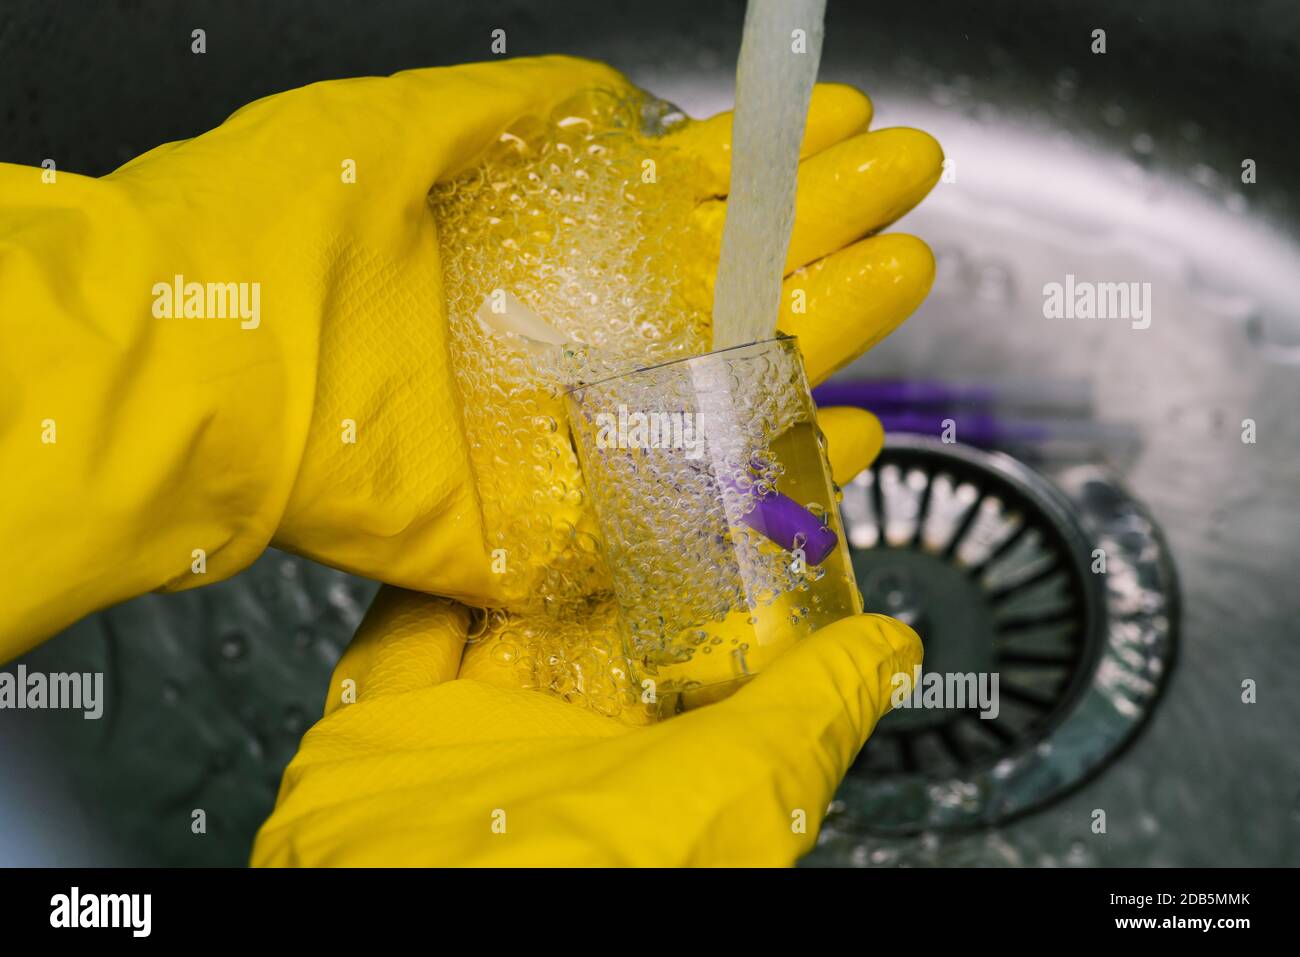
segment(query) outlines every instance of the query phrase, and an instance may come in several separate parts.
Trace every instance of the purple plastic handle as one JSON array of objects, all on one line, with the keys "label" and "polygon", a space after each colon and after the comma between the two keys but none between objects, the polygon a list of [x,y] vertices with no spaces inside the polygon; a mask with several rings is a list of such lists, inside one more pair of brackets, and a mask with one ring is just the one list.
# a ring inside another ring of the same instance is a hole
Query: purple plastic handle
[{"label": "purple plastic handle", "polygon": [[813,396],[818,405],[853,405],[869,408],[885,408],[927,406],[950,404],[989,405],[995,402],[997,393],[990,387],[969,385],[957,386],[942,382],[921,380],[834,380],[822,384],[813,390]]},{"label": "purple plastic handle", "polygon": [[952,413],[934,412],[880,412],[878,417],[886,432],[903,432],[938,436],[944,432],[944,420],[950,418],[956,425],[958,437],[965,443],[985,447],[993,447],[1005,442],[1039,442],[1052,438],[1050,426],[1029,420],[1010,420],[995,416],[976,413],[956,412]]},{"label": "purple plastic handle", "polygon": [[[824,525],[818,516],[786,495],[773,491],[759,498],[753,510],[744,517],[745,523],[788,551],[802,547],[807,565],[817,566],[830,555],[838,543],[838,537],[834,531]],[[802,535],[801,547],[795,542]]]}]

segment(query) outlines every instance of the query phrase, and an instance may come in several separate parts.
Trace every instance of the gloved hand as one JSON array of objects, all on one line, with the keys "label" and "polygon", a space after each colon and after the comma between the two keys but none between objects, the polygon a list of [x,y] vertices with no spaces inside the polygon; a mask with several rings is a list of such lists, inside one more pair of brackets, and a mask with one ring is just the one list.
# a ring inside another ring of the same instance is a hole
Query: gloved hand
[{"label": "gloved hand", "polygon": [[[516,118],[542,114],[581,89],[627,82],[606,66],[559,57],[489,63],[311,85],[250,104],[209,134],[157,148],[102,179],[0,165],[0,372],[11,392],[0,414],[0,451],[17,506],[0,511],[0,538],[41,548],[4,550],[0,569],[9,589],[0,630],[0,658],[6,659],[95,609],[153,590],[190,588],[235,574],[271,542],[358,574],[479,604],[499,604],[451,379],[429,186],[464,169]],[[940,152],[926,134],[904,129],[864,133],[871,111],[866,98],[844,87],[819,87],[812,99],[788,269],[807,294],[807,313],[781,316],[781,329],[799,336],[811,379],[820,379],[898,324],[924,298],[934,273],[929,250],[910,236],[867,236],[908,210],[939,178]],[[705,168],[696,219],[706,237],[721,236],[730,117],[722,116],[671,133]],[[159,288],[174,283],[245,283],[248,315],[235,319],[159,318]],[[874,428],[866,414],[847,411],[821,420],[833,455],[846,469],[866,463],[851,435]],[[681,263],[707,296],[713,261]]]},{"label": "gloved hand", "polygon": [[[13,394],[0,415],[0,450],[21,506],[0,511],[4,540],[45,547],[5,550],[0,569],[10,588],[0,629],[0,657],[9,658],[85,613],[154,588],[188,588],[234,574],[272,541],[359,574],[488,605],[499,597],[482,550],[480,518],[451,382],[433,220],[424,199],[430,184],[464,169],[516,118],[542,114],[580,89],[626,82],[607,67],[557,57],[476,65],[314,85],[251,104],[208,135],[158,148],[101,180],[0,165],[0,370]],[[400,861],[396,848],[418,834],[430,840],[422,854],[444,860],[478,860],[472,821],[483,798],[522,812],[530,849],[513,860],[595,860],[601,841],[583,839],[583,828],[628,830],[603,836],[622,861],[789,861],[809,843],[833,786],[882,711],[889,674],[910,669],[918,654],[914,635],[881,619],[855,619],[821,631],[726,703],[641,731],[539,694],[456,674],[469,612],[452,602],[388,591],[335,677],[359,682],[362,696],[310,732],[254,854],[257,861]],[[788,269],[807,294],[806,314],[782,313],[781,329],[796,334],[815,382],[887,333],[922,301],[934,274],[929,250],[910,236],[868,236],[906,211],[938,180],[940,154],[932,139],[912,130],[866,133],[870,103],[845,87],[818,87],[810,113]],[[729,117],[722,116],[670,134],[706,170],[695,215],[699,229],[716,243],[725,211]],[[238,319],[161,318],[156,290],[173,282],[257,284],[261,307]],[[820,417],[837,476],[853,474],[875,453],[880,428],[867,414],[845,409]],[[695,808],[695,820],[650,831],[643,794]],[[456,793],[435,789],[417,749],[432,745]],[[680,263],[707,297],[712,261]],[[588,804],[575,760],[605,771],[587,779]],[[640,853],[636,828],[654,836]],[[358,442],[339,441],[351,422]]]},{"label": "gloved hand", "polygon": [[[892,677],[920,663],[920,642],[907,626],[880,616],[862,616],[825,628],[790,651],[728,700],[643,729],[600,713],[590,684],[609,670],[615,614],[608,602],[594,606],[584,627],[590,648],[578,670],[588,683],[578,708],[559,699],[571,690],[559,668],[540,681],[541,666],[516,668],[524,631],[575,627],[537,617],[495,616],[467,647],[471,613],[457,602],[385,587],[334,673],[323,720],[309,732],[285,775],[276,809],[259,833],[252,859],[258,865],[505,864],[576,865],[790,864],[811,847],[832,793],[887,706]],[[903,319],[928,288],[932,267],[923,246],[908,238],[878,237],[833,254],[790,278],[811,292],[808,316],[782,315],[782,328],[798,334],[814,382],[848,361]],[[868,199],[855,192],[855,174],[872,163],[806,148],[815,155],[804,166],[792,263],[818,257],[896,214],[888,179]],[[828,410],[820,416],[837,482],[845,482],[875,457],[883,437],[874,418],[851,410]],[[704,194],[726,189],[725,147],[728,116],[678,132],[712,173]],[[823,88],[816,97],[808,138],[813,141],[831,102],[842,115],[866,104],[849,90]],[[718,200],[703,200],[696,213],[717,235],[724,211]],[[849,154],[867,145],[857,137],[840,147]],[[562,647],[570,642],[552,635],[541,644]],[[938,176],[937,150],[926,176]]]},{"label": "gloved hand", "polygon": [[803,640],[729,699],[646,728],[636,728],[539,693],[513,688],[490,660],[494,635],[482,636],[461,659],[471,612],[453,601],[385,587],[335,671],[323,720],[307,733],[283,780],[276,809],[258,834],[252,857],[253,865],[374,866],[431,865],[568,866],[788,865],[811,848],[833,792],[879,718],[888,710],[892,675],[910,672],[921,660],[919,639],[906,625],[874,614],[843,620]]}]

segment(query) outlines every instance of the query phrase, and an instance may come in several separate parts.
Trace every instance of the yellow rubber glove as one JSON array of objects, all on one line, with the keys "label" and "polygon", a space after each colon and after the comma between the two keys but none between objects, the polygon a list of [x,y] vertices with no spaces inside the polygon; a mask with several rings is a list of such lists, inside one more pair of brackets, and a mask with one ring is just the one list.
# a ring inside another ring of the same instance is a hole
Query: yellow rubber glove
[{"label": "yellow rubber glove", "polygon": [[[8,506],[0,512],[0,538],[11,543],[0,562],[6,593],[0,625],[0,658],[6,659],[91,611],[151,590],[188,588],[230,576],[252,562],[272,540],[348,570],[454,594],[468,591],[463,575],[478,575],[472,536],[453,542],[438,524],[461,522],[475,508],[450,378],[434,225],[425,199],[431,184],[470,162],[517,117],[543,112],[583,87],[624,82],[608,66],[566,59],[543,59],[419,71],[312,85],[254,102],[205,135],[157,148],[101,179],[0,165],[0,378],[7,384],[0,433]],[[236,283],[258,284],[258,314],[247,319],[157,318],[155,286],[183,282]],[[357,423],[356,445],[340,441],[344,418]]]},{"label": "yellow rubber glove", "polygon": [[335,671],[325,718],[309,731],[285,774],[276,809],[260,831],[251,858],[255,865],[372,866],[434,865],[567,866],[789,865],[810,849],[834,790],[889,703],[892,676],[920,663],[920,641],[907,626],[877,615],[847,619],[814,633],[727,700],[646,728],[635,728],[538,693],[456,676],[471,612],[453,601],[384,588]]},{"label": "yellow rubber glove", "polygon": [[[790,864],[810,848],[831,795],[887,705],[892,676],[920,663],[920,643],[909,628],[884,617],[864,616],[824,629],[792,650],[734,696],[716,705],[643,729],[564,702],[520,677],[511,630],[575,627],[534,618],[495,617],[471,645],[464,644],[472,613],[457,603],[387,587],[382,590],[332,680],[324,718],[307,736],[285,775],[276,809],[259,834],[251,860],[258,865],[645,865]],[[933,273],[928,251],[911,237],[881,236],[839,247],[882,226],[920,198],[938,176],[940,156],[927,137],[907,130],[862,135],[871,108],[860,95],[842,88],[819,88],[811,112],[786,286],[808,292],[808,314],[783,313],[782,329],[799,335],[812,380],[818,381],[884,336],[923,299]],[[836,480],[843,483],[876,456],[882,437],[876,420],[856,410],[837,409],[820,414]],[[728,115],[673,134],[704,160],[711,177],[703,192],[725,195]],[[609,649],[615,610],[598,604],[585,624],[593,647]],[[705,198],[696,209],[698,224],[717,242],[725,210],[722,198]],[[587,674],[603,673],[610,662],[588,655]],[[698,272],[700,295],[712,295],[707,266]]]},{"label": "yellow rubber glove", "polygon": [[[828,802],[879,718],[887,712],[895,674],[909,674],[921,660],[921,643],[911,628],[885,616],[867,615],[835,623],[798,644],[730,698],[649,727],[635,727],[636,713],[601,714],[591,708],[591,685],[610,670],[608,649],[618,647],[616,609],[611,601],[599,602],[582,625],[536,617],[494,616],[466,643],[474,613],[454,601],[387,587],[381,590],[332,677],[323,719],[305,737],[284,776],[276,808],[256,838],[251,863],[263,866],[607,866],[790,865],[812,847]],[[580,707],[562,699],[563,685],[541,694],[530,670],[515,668],[519,635],[525,629],[551,629],[549,646],[567,649],[578,643],[589,687]],[[835,421],[841,453],[830,457],[834,479],[842,484],[878,454],[883,438],[876,419],[828,410],[821,425]]]},{"label": "yellow rubber glove", "polygon": [[[593,86],[622,87],[626,80],[604,65],[560,57],[497,62],[317,84],[252,103],[207,135],[160,147],[101,179],[0,164],[0,373],[8,391],[0,416],[0,460],[11,506],[0,511],[0,537],[13,544],[0,559],[7,590],[0,621],[0,659],[8,659],[91,611],[154,589],[182,589],[225,578],[248,565],[270,542],[361,575],[478,604],[497,604],[449,362],[429,185],[468,167],[505,128]],[[789,265],[807,292],[807,313],[782,316],[782,329],[798,334],[815,380],[900,322],[923,299],[934,273],[929,250],[910,236],[868,236],[917,202],[939,177],[940,152],[932,139],[910,129],[864,133],[871,104],[846,87],[819,87],[810,116]],[[705,238],[721,236],[729,121],[724,116],[673,133],[717,179],[696,211]],[[157,289],[180,282],[246,284],[246,318],[159,318]],[[849,454],[836,432],[868,417],[846,411],[821,423],[831,445]],[[712,262],[683,263],[706,293]]]},{"label": "yellow rubber glove", "polygon": [[[480,545],[479,515],[449,370],[433,220],[424,201],[429,183],[454,175],[518,117],[542,114],[580,89],[625,82],[604,66],[559,58],[485,64],[315,85],[253,103],[208,135],[159,148],[99,180],[0,165],[0,318],[7,344],[0,366],[14,398],[0,413],[0,451],[19,506],[3,511],[4,540],[37,546],[7,550],[0,572],[11,587],[0,628],[0,656],[7,658],[89,611],[155,588],[188,588],[238,572],[270,541],[371,577],[490,605],[498,596]],[[689,794],[706,817],[741,800],[735,782],[767,783],[772,796],[793,795],[809,823],[783,847],[766,802],[762,829],[744,829],[754,860],[787,861],[807,846],[831,790],[883,708],[882,679],[913,664],[919,649],[902,627],[858,618],[817,635],[725,705],[640,732],[541,695],[470,678],[424,688],[438,708],[427,711],[398,694],[388,707],[343,709],[322,724],[374,742],[360,754],[391,757],[364,782],[352,777],[338,738],[312,732],[257,850],[259,860],[354,860],[341,847],[382,843],[423,761],[400,746],[404,725],[466,730],[444,768],[473,782],[495,762],[521,800],[581,775],[563,761],[547,774],[510,770],[545,714],[630,743],[606,760],[635,765],[641,742],[663,748],[658,767],[704,782]],[[846,88],[819,87],[810,113],[787,279],[807,292],[807,313],[781,316],[781,329],[799,335],[812,380],[818,380],[887,333],[922,301],[934,274],[929,251],[910,236],[869,236],[917,202],[939,177],[940,154],[932,139],[912,130],[865,133],[871,104]],[[450,602],[406,596],[417,603],[410,660],[359,640],[336,679],[404,686],[426,674],[428,686],[455,673],[467,612]],[[155,315],[157,289],[179,276],[183,282],[257,284],[259,308],[238,320],[163,319]],[[695,211],[699,231],[716,246],[723,222],[729,119],[722,116],[671,134],[714,175]],[[868,462],[880,428],[866,413],[838,409],[820,417],[837,474],[850,474]],[[598,842],[582,840],[583,820],[559,816],[519,860],[598,859]],[[646,860],[728,860],[705,827],[692,841],[661,833]],[[576,810],[617,826],[620,808],[641,807],[634,775]],[[429,845],[386,860],[426,860],[439,850],[436,834],[469,833],[454,801]],[[750,726],[763,741],[721,762],[716,751]],[[713,265],[708,256],[681,265],[707,299]],[[344,774],[322,779],[301,770],[328,761],[337,752]],[[487,792],[468,789],[454,799],[470,807]],[[361,433],[355,446],[339,441],[349,422]],[[441,860],[480,860],[470,846]],[[390,634],[381,615],[374,627],[379,647]],[[479,689],[482,707],[455,698]]]}]

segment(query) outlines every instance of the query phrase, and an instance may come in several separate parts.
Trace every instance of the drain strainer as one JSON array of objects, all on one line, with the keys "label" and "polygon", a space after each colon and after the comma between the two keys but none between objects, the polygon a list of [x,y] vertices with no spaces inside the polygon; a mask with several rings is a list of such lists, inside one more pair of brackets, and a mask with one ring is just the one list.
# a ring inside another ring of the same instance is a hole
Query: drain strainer
[{"label": "drain strainer", "polygon": [[1060,797],[1104,768],[1134,736],[1152,709],[1173,661],[1177,610],[1176,581],[1163,539],[1148,515],[1101,467],[1079,466],[1056,475],[1056,485],[1011,457],[915,436],[892,436],[875,465],[844,489],[843,517],[866,610],[889,614],[915,627],[926,646],[924,669],[905,702],[882,720],[836,797],[836,816],[874,833],[898,833],[979,826],[1003,821]]}]

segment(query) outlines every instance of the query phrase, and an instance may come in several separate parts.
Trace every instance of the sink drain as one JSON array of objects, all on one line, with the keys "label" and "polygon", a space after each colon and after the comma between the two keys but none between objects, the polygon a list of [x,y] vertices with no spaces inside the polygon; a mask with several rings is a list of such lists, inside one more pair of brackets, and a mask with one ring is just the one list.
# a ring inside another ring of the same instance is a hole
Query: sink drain
[{"label": "sink drain", "polygon": [[892,615],[915,627],[926,645],[924,672],[911,699],[883,719],[838,794],[835,814],[872,832],[898,833],[979,826],[1003,821],[1060,797],[1104,768],[1135,735],[1155,704],[1173,660],[1177,606],[1175,576],[1161,535],[1149,516],[1103,469],[1080,466],[1059,474],[1056,485],[1011,457],[907,434],[891,437],[878,461],[845,489],[841,511],[866,609]]}]

